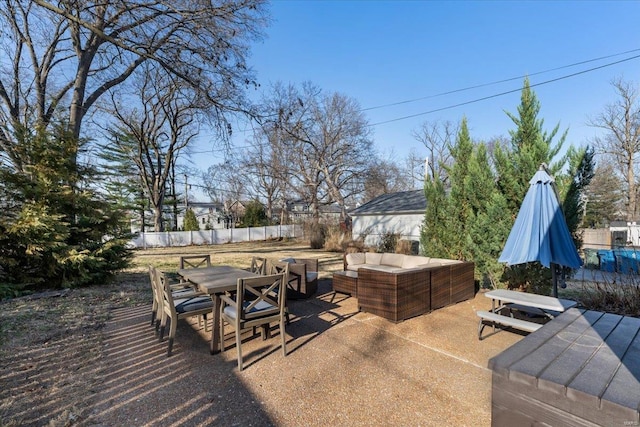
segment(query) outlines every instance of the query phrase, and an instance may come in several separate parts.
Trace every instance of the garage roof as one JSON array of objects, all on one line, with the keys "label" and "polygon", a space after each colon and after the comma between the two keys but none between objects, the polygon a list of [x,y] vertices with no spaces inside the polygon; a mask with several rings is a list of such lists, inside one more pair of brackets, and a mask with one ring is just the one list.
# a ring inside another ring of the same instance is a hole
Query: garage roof
[{"label": "garage roof", "polygon": [[426,209],[426,197],[423,189],[384,194],[375,198],[368,202],[352,210],[349,214],[352,216],[382,214],[406,214],[423,213]]}]

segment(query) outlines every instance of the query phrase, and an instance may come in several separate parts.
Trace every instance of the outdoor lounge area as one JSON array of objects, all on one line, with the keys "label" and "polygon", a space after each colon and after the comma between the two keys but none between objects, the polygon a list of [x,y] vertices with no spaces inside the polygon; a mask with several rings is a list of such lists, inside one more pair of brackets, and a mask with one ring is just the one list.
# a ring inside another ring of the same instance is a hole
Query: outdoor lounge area
[{"label": "outdoor lounge area", "polygon": [[473,298],[475,294],[474,271],[474,263],[454,260],[389,253],[356,252],[344,254],[344,271],[335,273],[333,279],[338,285],[336,291],[350,294],[358,298],[358,305],[362,311],[374,314],[394,322],[399,322],[453,304]]}]

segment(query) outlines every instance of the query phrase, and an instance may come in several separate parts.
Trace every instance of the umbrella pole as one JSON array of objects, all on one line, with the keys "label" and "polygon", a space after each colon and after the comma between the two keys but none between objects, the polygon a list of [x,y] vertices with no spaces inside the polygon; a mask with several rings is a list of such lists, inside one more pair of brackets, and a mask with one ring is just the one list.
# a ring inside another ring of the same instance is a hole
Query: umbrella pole
[{"label": "umbrella pole", "polygon": [[557,269],[557,265],[551,262],[550,266],[552,275],[553,297],[557,298],[558,296],[558,280]]}]

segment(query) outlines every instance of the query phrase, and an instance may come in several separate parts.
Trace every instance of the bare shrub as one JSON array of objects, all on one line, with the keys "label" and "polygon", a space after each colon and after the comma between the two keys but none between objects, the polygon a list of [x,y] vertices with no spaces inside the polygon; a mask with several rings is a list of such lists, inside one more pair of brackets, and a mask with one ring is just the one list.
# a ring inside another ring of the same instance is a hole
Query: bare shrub
[{"label": "bare shrub", "polygon": [[418,242],[409,240],[399,240],[397,244],[395,252],[400,254],[411,255],[418,255]]},{"label": "bare shrub", "polygon": [[583,279],[577,298],[583,307],[587,309],[600,311],[635,317],[640,317],[640,276],[633,274],[619,274],[615,273],[613,274],[600,276],[591,280],[587,279]]},{"label": "bare shrub", "polygon": [[345,252],[346,246],[347,248],[347,243],[351,241],[351,236],[350,232],[344,230],[339,226],[333,225],[331,226],[327,226],[326,230],[324,246],[324,250],[334,252]]},{"label": "bare shrub", "polygon": [[397,245],[400,238],[400,234],[391,232],[385,232],[382,236],[380,243],[378,246],[378,252],[383,253],[392,253],[396,252]]}]

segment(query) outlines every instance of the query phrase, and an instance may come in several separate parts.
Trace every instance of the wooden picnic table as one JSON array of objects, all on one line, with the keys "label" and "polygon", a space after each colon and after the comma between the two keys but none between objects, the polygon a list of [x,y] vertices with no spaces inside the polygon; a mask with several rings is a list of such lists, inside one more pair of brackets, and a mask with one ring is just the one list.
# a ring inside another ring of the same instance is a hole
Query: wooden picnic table
[{"label": "wooden picnic table", "polygon": [[[485,296],[492,299],[492,308],[490,312],[486,311],[477,311],[480,321],[478,329],[478,337],[482,340],[482,331],[487,322],[492,323],[495,330],[496,325],[515,328],[523,331],[532,332],[540,328],[543,325],[540,323],[514,317],[513,311],[522,312],[535,315],[540,315],[551,319],[555,317],[559,314],[577,305],[576,301],[528,293],[502,289],[486,292]],[[506,311],[508,315],[502,313]]]},{"label": "wooden picnic table", "polygon": [[238,279],[260,276],[259,274],[253,273],[246,270],[230,266],[223,265],[203,268],[187,269],[179,269],[177,272],[183,279],[191,283],[200,291],[209,294],[214,302],[213,313],[213,319],[210,354],[214,354],[220,352],[220,341],[222,337],[219,337],[220,309],[221,304],[220,295],[226,292],[231,292],[237,290],[237,283]]}]

